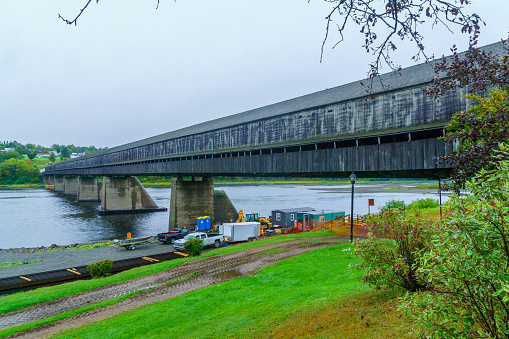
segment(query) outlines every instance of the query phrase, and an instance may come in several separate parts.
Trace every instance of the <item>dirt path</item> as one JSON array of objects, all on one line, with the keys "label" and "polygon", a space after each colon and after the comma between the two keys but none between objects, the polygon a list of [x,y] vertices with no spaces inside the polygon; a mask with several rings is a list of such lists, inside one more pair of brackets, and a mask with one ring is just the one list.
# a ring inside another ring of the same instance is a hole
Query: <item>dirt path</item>
[{"label": "dirt path", "polygon": [[[116,284],[103,287],[71,296],[48,302],[0,315],[0,330],[28,323],[53,316],[64,312],[110,299],[135,291],[141,291],[130,298],[112,305],[79,314],[75,316],[14,334],[8,338],[42,338],[50,336],[60,331],[82,326],[93,322],[103,320],[118,314],[149,304],[166,300],[203,287],[249,275],[254,274],[262,268],[291,257],[313,250],[333,245],[343,241],[339,239],[321,238],[320,242],[312,243],[306,241],[311,239],[305,239],[275,244],[221,256],[217,256],[190,261],[166,271]],[[278,253],[268,254],[263,252],[278,248],[282,250]]]}]

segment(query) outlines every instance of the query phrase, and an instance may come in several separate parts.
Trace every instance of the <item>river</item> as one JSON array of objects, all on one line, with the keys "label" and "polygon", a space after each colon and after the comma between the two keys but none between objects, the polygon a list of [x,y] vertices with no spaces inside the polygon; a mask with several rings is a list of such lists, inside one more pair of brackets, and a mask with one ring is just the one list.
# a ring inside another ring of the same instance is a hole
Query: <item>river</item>
[{"label": "river", "polygon": [[[168,230],[169,212],[161,212],[145,214],[100,216],[95,213],[99,203],[77,203],[75,197],[65,197],[40,188],[28,188],[24,189],[0,189],[0,248],[32,247],[81,243],[124,237],[129,231],[135,236],[153,235]],[[236,208],[245,212],[257,212],[262,216],[270,216],[271,210],[299,207],[311,207],[317,210],[341,210],[350,214],[351,184],[332,184],[298,185],[286,184],[284,185],[232,186],[215,187],[225,190]],[[355,184],[354,214],[368,214],[368,199],[373,198],[376,206],[371,207],[371,213],[390,200],[402,200],[409,203],[417,199],[430,197],[438,199],[437,190],[401,189],[384,189],[391,184]],[[147,190],[157,204],[162,207],[169,207],[171,188],[154,188],[148,187]],[[443,202],[447,201],[447,196],[442,195]]]}]

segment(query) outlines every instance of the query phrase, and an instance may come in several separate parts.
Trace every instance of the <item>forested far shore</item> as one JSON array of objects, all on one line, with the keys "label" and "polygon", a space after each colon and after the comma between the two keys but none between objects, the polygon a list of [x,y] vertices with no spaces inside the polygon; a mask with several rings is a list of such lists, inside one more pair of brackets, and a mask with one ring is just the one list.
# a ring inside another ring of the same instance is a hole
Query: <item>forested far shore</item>
[{"label": "forested far shore", "polygon": [[50,164],[98,151],[104,149],[93,146],[84,147],[86,146],[62,145],[54,144],[50,147],[32,144],[22,144],[15,141],[9,142],[0,142],[0,185],[24,185],[29,186],[31,185],[42,184],[42,170]]}]

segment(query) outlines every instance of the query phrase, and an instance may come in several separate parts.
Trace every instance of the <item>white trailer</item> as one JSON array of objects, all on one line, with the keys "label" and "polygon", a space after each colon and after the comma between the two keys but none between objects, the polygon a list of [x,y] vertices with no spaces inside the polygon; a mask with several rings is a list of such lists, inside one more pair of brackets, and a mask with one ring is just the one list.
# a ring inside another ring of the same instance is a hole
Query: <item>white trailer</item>
[{"label": "white trailer", "polygon": [[225,223],[219,226],[219,233],[223,234],[224,236],[228,236],[230,242],[235,242],[246,241],[255,238],[259,236],[261,227],[259,222],[241,222],[237,223]]}]

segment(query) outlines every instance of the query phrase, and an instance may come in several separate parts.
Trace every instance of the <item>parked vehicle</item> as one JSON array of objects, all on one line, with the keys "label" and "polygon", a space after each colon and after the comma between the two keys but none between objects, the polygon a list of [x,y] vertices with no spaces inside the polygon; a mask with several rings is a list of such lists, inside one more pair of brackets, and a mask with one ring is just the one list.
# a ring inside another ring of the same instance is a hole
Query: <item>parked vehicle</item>
[{"label": "parked vehicle", "polygon": [[123,239],[119,240],[115,239],[114,242],[117,248],[119,248],[123,247],[127,250],[135,250],[136,246],[141,244],[154,242],[154,237],[152,236],[147,236],[143,237],[133,238]]},{"label": "parked vehicle", "polygon": [[176,240],[184,238],[184,237],[190,233],[190,231],[185,228],[175,228],[173,231],[162,233],[157,234],[157,238],[160,242],[173,244]]},{"label": "parked vehicle", "polygon": [[183,239],[176,240],[174,243],[174,249],[179,251],[183,251],[185,242],[191,239],[198,239],[203,240],[203,246],[213,246],[217,248],[224,244],[224,238],[222,234],[210,235],[206,233],[200,232],[195,232],[186,235]]}]

